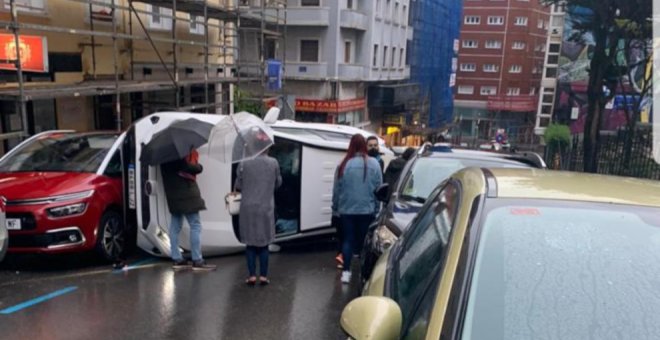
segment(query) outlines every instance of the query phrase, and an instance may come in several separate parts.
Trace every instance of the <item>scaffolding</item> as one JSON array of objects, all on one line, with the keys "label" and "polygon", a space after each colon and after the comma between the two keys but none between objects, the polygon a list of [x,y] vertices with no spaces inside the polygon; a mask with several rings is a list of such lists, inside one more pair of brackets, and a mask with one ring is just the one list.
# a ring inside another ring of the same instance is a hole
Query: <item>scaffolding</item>
[{"label": "scaffolding", "polygon": [[[26,103],[33,100],[69,97],[113,95],[113,110],[116,120],[116,128],[119,132],[123,128],[122,108],[152,112],[165,110],[190,111],[209,113],[231,113],[234,106],[234,86],[244,87],[250,91],[249,99],[264,103],[266,96],[271,96],[273,92],[267,90],[267,65],[266,46],[274,40],[276,48],[281,44],[285,47],[286,11],[286,0],[74,0],[59,0],[59,2],[79,3],[86,8],[88,16],[87,29],[38,24],[31,20],[21,20],[19,9],[25,9],[25,5],[14,0],[8,0],[11,20],[0,20],[0,29],[13,33],[15,45],[15,59],[3,61],[15,65],[18,84],[0,87],[0,100],[15,101],[22,120],[22,132],[0,133],[0,140],[29,135],[28,117]],[[19,39],[24,31],[88,37],[91,41],[91,61],[91,72],[80,82],[65,84],[55,82],[33,84],[25,82]],[[98,41],[110,39],[112,46],[112,66],[114,71],[112,77],[98,75],[97,49],[102,46]],[[173,92],[174,104],[150,100],[127,98],[122,99],[122,95],[166,90]],[[171,20],[171,31],[169,37],[153,33],[144,17],[152,19],[155,14],[159,20]],[[203,62],[185,64],[180,59],[180,50],[185,47],[202,48]],[[168,76],[164,79],[135,80],[136,71],[139,66],[143,66],[143,70],[157,67]],[[158,60],[145,62],[136,59],[136,42],[148,43]],[[191,27],[203,26],[203,38],[180,37],[176,24],[182,22]],[[203,101],[194,103],[182,103],[182,92],[195,86],[203,88]],[[252,37],[258,38],[261,46],[254,56],[241,56],[242,41]],[[203,77],[188,79],[181,78],[182,72],[191,73],[194,67],[203,67]],[[130,70],[122,69],[120,55],[128,53]],[[171,56],[165,55],[156,44],[166,44],[171,46]],[[218,41],[210,41],[209,29],[218,31]],[[284,62],[284,47],[273,56]],[[151,11],[137,8],[135,3],[141,3]],[[106,10],[100,22],[98,8]],[[124,20],[120,28],[120,17]]]}]

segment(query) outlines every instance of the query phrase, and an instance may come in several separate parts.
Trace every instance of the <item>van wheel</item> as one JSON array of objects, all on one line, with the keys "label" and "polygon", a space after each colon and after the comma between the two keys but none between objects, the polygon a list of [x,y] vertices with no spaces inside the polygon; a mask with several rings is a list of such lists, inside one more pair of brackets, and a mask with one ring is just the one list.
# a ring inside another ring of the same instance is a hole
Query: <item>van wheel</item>
[{"label": "van wheel", "polygon": [[125,245],[125,232],[121,215],[115,211],[109,210],[103,214],[100,220],[97,237],[96,248],[97,253],[105,260],[112,261],[118,258],[121,253],[122,255]]}]

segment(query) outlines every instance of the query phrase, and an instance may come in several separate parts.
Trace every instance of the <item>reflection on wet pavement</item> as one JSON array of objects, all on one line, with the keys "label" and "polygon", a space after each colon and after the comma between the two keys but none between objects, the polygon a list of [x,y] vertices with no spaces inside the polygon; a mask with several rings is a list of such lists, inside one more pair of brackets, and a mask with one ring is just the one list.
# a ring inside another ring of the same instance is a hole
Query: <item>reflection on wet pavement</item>
[{"label": "reflection on wet pavement", "polygon": [[[107,266],[85,265],[76,269],[43,273],[31,267],[20,272],[20,266],[3,264],[0,268],[0,310],[23,303],[28,300],[72,286],[78,289],[6,315],[0,314],[0,338],[31,339],[104,339],[108,338],[125,339],[346,339],[338,324],[342,308],[357,292],[356,286],[343,286],[339,281],[339,272],[334,266],[334,253],[326,243],[306,247],[284,248],[281,253],[271,254],[271,285],[248,287],[243,283],[247,275],[244,257],[240,255],[206,259],[219,267],[215,272],[199,273],[188,270],[175,272],[170,268],[170,263],[163,260],[120,273],[112,272]],[[133,259],[133,263],[144,259]]]}]

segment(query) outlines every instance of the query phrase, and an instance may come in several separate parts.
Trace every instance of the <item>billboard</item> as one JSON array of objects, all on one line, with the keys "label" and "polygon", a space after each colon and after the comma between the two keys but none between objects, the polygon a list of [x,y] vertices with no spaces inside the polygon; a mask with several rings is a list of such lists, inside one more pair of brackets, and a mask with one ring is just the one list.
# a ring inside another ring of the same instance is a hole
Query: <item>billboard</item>
[{"label": "billboard", "polygon": [[[19,38],[19,47],[21,67],[23,71],[34,72],[41,72],[45,73],[49,72],[47,42],[46,37],[21,35]],[[0,60],[6,63],[0,63],[0,69],[9,70],[17,70],[16,64],[6,61],[13,61],[17,59],[17,48],[14,35],[10,34],[0,34]]]}]

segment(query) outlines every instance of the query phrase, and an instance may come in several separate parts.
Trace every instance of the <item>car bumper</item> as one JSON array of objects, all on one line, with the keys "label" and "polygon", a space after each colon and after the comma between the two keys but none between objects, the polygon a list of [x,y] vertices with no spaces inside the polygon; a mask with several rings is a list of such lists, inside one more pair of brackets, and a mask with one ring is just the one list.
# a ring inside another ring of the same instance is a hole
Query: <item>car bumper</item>
[{"label": "car bumper", "polygon": [[7,212],[7,218],[17,218],[21,220],[21,230],[9,230],[8,253],[43,253],[50,254],[85,251],[93,249],[95,245],[98,222],[100,218],[98,210],[90,206],[83,214],[75,216],[54,219],[47,216],[44,209],[27,209],[23,207],[15,207]]}]

